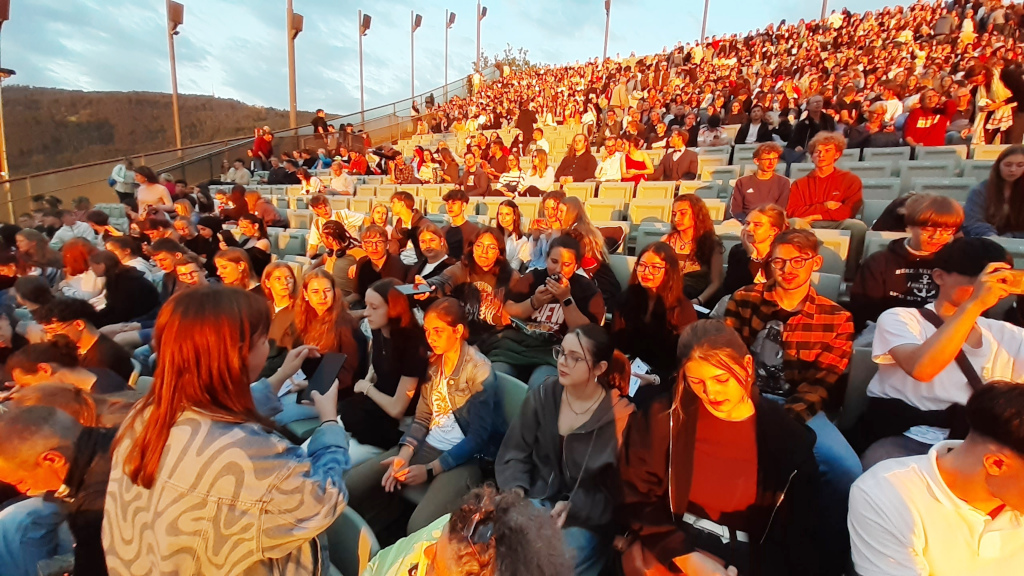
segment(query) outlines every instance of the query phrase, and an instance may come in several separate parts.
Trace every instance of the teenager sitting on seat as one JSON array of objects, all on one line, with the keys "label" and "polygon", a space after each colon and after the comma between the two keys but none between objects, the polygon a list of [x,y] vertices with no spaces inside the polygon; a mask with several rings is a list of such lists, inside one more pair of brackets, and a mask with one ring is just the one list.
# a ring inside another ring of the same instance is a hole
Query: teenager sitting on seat
[{"label": "teenager sitting on seat", "polygon": [[766,397],[783,403],[788,412],[799,422],[806,423],[817,435],[814,451],[823,481],[819,509],[824,550],[823,557],[833,564],[830,570],[823,569],[821,573],[839,573],[848,554],[848,537],[845,524],[849,488],[862,471],[860,459],[827,415],[825,409],[842,403],[835,386],[846,369],[852,354],[853,327],[851,315],[837,304],[819,295],[811,284],[812,273],[821,268],[822,259],[818,252],[818,239],[808,230],[788,230],[777,236],[773,244],[770,263],[775,277],[766,283],[749,286],[736,292],[727,304],[724,321],[737,331],[753,353],[757,362],[758,388]]},{"label": "teenager sitting on seat", "polygon": [[678,368],[676,350],[679,333],[698,318],[690,300],[683,295],[683,281],[677,257],[671,247],[662,242],[655,242],[645,247],[638,256],[627,287],[623,292],[612,319],[611,333],[615,347],[632,359],[638,358],[650,367],[650,372],[633,374],[639,379],[640,387],[633,395],[633,400],[642,406],[648,404],[651,398],[668,391],[671,380]]},{"label": "teenager sitting on seat", "polygon": [[426,339],[433,353],[428,370],[428,381],[422,384],[414,421],[397,447],[354,468],[345,477],[352,505],[377,533],[399,517],[402,507],[402,489],[425,483],[426,491],[407,524],[409,534],[430,524],[454,507],[470,489],[480,482],[482,475],[478,458],[493,459],[507,427],[490,361],[465,341],[468,331],[463,304],[452,298],[442,298],[429,308],[423,321]]},{"label": "teenager sitting on seat", "polygon": [[[142,399],[115,438],[102,530],[103,548],[111,575],[160,572],[216,574],[271,573],[288,566],[296,573],[325,573],[328,567],[327,554],[317,537],[341,515],[347,497],[342,476],[349,466],[347,434],[337,420],[337,383],[324,394],[310,392],[322,424],[314,431],[305,450],[268,431],[271,415],[280,408],[277,396],[286,373],[252,384],[266,362],[270,316],[266,300],[243,291],[216,287],[200,287],[175,296],[163,307],[157,321],[155,345],[161,355],[150,393]],[[286,360],[281,372],[293,372],[311,350],[302,346]],[[193,520],[205,526],[201,531],[179,529]]]},{"label": "teenager sitting on seat", "polygon": [[773,274],[769,261],[772,244],[777,235],[789,228],[785,212],[778,205],[768,204],[753,208],[747,215],[740,234],[741,242],[730,249],[727,260],[727,267],[721,293],[728,299],[736,291],[743,287],[766,282]]},{"label": "teenager sitting on seat", "polygon": [[246,290],[263,297],[263,291],[257,276],[254,271],[252,264],[244,249],[236,247],[230,247],[217,253],[214,259],[218,275],[224,286]]},{"label": "teenager sitting on seat", "polygon": [[742,339],[720,320],[700,320],[684,329],[679,341],[680,372],[671,396],[659,398],[644,414],[636,413],[629,427],[620,466],[624,491],[621,517],[627,522],[633,542],[622,556],[626,576],[683,573],[689,575],[765,574],[818,575],[816,536],[817,471],[813,454],[814,435],[805,427],[792,420],[778,404],[757,393],[757,364]]},{"label": "teenager sitting on seat", "polygon": [[963,210],[953,198],[926,194],[914,194],[906,203],[904,218],[910,237],[892,240],[885,249],[866,257],[850,290],[850,310],[854,317],[856,331],[864,330],[868,322],[876,322],[880,314],[886,310],[897,307],[919,308],[933,301],[938,296],[938,288],[932,278],[935,254],[953,240],[964,220]]},{"label": "teenager sitting on seat", "polygon": [[1009,258],[1004,248],[989,239],[959,238],[940,250],[933,258],[933,279],[939,291],[934,302],[922,307],[893,308],[882,313],[878,320],[872,348],[872,359],[880,366],[868,386],[869,406],[863,417],[865,440],[870,446],[862,457],[865,468],[889,458],[925,454],[934,445],[949,438],[961,439],[967,430],[963,409],[971,395],[985,380],[1024,380],[1024,329],[981,315],[1010,294]]},{"label": "teenager sitting on seat", "polygon": [[404,576],[408,574],[461,574],[479,576],[564,576],[572,570],[570,561],[564,555],[561,536],[558,529],[546,513],[514,493],[499,493],[492,484],[471,491],[451,514],[445,514],[431,524],[378,553],[363,572],[362,576]]},{"label": "teenager sitting on seat", "polygon": [[362,307],[362,299],[370,285],[383,278],[394,278],[404,281],[408,274],[408,266],[404,264],[398,255],[388,251],[388,234],[386,230],[376,225],[370,225],[362,232],[361,243],[366,256],[359,259],[351,272],[355,280],[355,290],[345,299],[350,305]]},{"label": "teenager sitting on seat", "polygon": [[10,373],[16,386],[25,387],[52,382],[70,384],[94,394],[107,394],[128,391],[127,381],[109,369],[101,367],[86,368],[80,365],[76,345],[67,337],[60,337],[53,341],[30,344],[12,354],[8,359],[5,367]]},{"label": "teenager sitting on seat", "polygon": [[695,194],[682,194],[675,197],[672,203],[672,231],[660,239],[672,247],[679,258],[684,284],[684,292],[694,305],[712,307],[724,279],[723,256],[724,248],[715,231],[713,222],[703,200]]},{"label": "teenager sitting on seat", "polygon": [[980,388],[968,401],[965,412],[970,431],[962,442],[950,440],[934,445],[924,455],[890,460],[870,469],[855,483],[851,494],[849,528],[851,535],[854,567],[860,576],[877,576],[934,574],[979,575],[1002,574],[1024,564],[1024,430],[1024,389],[1017,379],[1013,382],[992,382]]},{"label": "teenager sitting on seat", "polygon": [[616,350],[604,329],[596,324],[586,324],[569,332],[554,349],[559,372],[528,392],[518,417],[512,423],[498,453],[495,470],[497,482],[503,491],[513,491],[531,498],[536,505],[548,511],[562,531],[568,557],[574,561],[576,576],[595,576],[602,571],[611,542],[616,498],[620,491],[618,461],[628,419],[634,408],[624,395],[629,385],[629,361]]},{"label": "teenager sitting on seat", "polygon": [[49,339],[61,336],[68,338],[76,345],[79,365],[85,368],[105,369],[113,372],[126,381],[130,379],[133,369],[130,355],[126,349],[97,329],[95,325],[96,312],[88,302],[74,298],[58,297],[34,312],[34,318],[42,327]]},{"label": "teenager sitting on seat", "polygon": [[979,237],[1000,236],[1014,238],[1024,238],[1024,181],[1021,177],[1024,173],[1024,146],[1017,144],[1009,146],[1000,153],[993,164],[987,179],[974,186],[969,193],[965,205],[964,233],[968,236]]},{"label": "teenager sitting on seat", "polygon": [[775,172],[782,153],[782,146],[773,142],[767,142],[757,146],[752,157],[757,167],[756,173],[740,177],[734,185],[729,202],[729,216],[743,222],[751,210],[759,206],[771,204],[783,207],[787,206],[790,193],[790,183],[786,177]]}]

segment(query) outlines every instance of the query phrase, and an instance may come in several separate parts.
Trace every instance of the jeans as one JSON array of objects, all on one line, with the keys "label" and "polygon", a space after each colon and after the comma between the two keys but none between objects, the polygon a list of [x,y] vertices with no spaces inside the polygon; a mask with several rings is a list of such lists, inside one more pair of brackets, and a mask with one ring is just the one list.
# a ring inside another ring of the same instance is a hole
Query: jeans
[{"label": "jeans", "polygon": [[[567,555],[574,563],[574,576],[599,576],[604,566],[607,555],[608,544],[602,541],[602,538],[592,531],[581,527],[563,527],[561,531],[565,550]],[[534,505],[547,510],[552,509],[551,505],[538,499],[531,499]]]},{"label": "jeans", "polygon": [[[841,574],[849,561],[850,551],[850,540],[847,523],[847,518],[850,490],[854,481],[862,474],[863,468],[860,459],[842,434],[828,418],[824,412],[819,412],[805,424],[815,432],[817,438],[813,450],[818,465],[820,482],[818,512],[819,510],[820,554],[822,561],[822,574]],[[782,398],[766,395],[765,397],[781,402]]]},{"label": "jeans", "polygon": [[3,574],[13,576],[38,576],[37,565],[39,561],[72,552],[71,537],[65,523],[66,514],[62,505],[35,497],[16,502],[0,511],[0,564]]},{"label": "jeans", "polygon": [[550,365],[528,366],[519,366],[501,362],[492,362],[492,367],[495,371],[512,376],[526,383],[530,390],[540,385],[547,378],[553,376],[557,377],[558,372],[557,367]]},{"label": "jeans", "polygon": [[300,404],[297,400],[297,393],[290,392],[280,397],[282,407],[282,411],[274,416],[274,421],[279,425],[283,426],[296,421],[303,420],[318,418],[318,412],[312,404]]}]

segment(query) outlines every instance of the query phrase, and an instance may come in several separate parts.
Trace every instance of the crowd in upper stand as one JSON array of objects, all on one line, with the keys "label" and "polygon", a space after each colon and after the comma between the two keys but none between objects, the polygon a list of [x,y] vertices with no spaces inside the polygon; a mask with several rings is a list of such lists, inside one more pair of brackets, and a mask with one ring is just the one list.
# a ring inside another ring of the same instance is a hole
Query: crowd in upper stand
[{"label": "crowd in upper stand", "polygon": [[[1024,235],[1024,120],[1020,4],[955,0],[788,24],[678,47],[659,55],[509,73],[449,102],[414,104],[415,132],[439,147],[373,146],[366,134],[331,126],[321,110],[313,121],[315,150],[277,151],[269,129],[260,131],[247,158],[226,162],[221,177],[195,185],[125,159],[109,177],[119,206],[39,196],[15,224],[0,225],[0,354],[8,383],[0,400],[0,559],[4,574],[318,574],[365,568],[363,574],[561,575],[576,574],[982,575],[1009,573],[1024,562],[1024,321],[1016,301],[1024,282],[1005,246]],[[696,180],[700,148],[747,144],[756,169],[736,180],[725,204],[742,240],[727,250],[702,197],[682,191],[672,199],[668,233],[626,257],[633,240],[596,225],[569,185],[595,181],[597,198],[609,183]],[[935,193],[910,193],[895,199],[875,227],[903,232],[865,257],[862,180],[836,164],[849,148],[1007,143],[965,203]],[[310,212],[304,247],[284,255],[277,241],[291,218],[256,186],[293,185]],[[849,231],[850,245],[838,299],[819,293],[825,229]],[[367,175],[401,186],[358,212],[348,199]],[[435,185],[442,193],[443,215],[429,214],[407,185]],[[350,527],[362,519],[384,547],[371,561]],[[478,197],[497,196],[494,220],[470,213]],[[791,181],[775,169],[805,161],[814,169]],[[546,135],[570,132],[563,151]]]}]

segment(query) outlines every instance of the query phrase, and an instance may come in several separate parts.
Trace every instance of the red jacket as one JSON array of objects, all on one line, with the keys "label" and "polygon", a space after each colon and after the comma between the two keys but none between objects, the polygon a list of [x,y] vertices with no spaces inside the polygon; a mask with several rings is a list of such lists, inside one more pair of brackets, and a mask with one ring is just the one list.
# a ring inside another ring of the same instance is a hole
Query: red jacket
[{"label": "red jacket", "polygon": [[[825,178],[819,177],[815,171],[793,182],[786,211],[787,215],[791,217],[805,218],[812,215],[821,215],[823,221],[840,221],[854,218],[863,201],[861,179],[854,174],[837,168]],[[843,204],[837,209],[828,209],[824,204],[830,201],[837,201]]]},{"label": "red jacket", "polygon": [[956,111],[956,103],[952,100],[947,100],[943,105],[935,109],[930,113],[919,107],[910,112],[904,123],[903,135],[904,139],[911,138],[916,145],[933,146],[945,146],[945,137],[950,118]]}]

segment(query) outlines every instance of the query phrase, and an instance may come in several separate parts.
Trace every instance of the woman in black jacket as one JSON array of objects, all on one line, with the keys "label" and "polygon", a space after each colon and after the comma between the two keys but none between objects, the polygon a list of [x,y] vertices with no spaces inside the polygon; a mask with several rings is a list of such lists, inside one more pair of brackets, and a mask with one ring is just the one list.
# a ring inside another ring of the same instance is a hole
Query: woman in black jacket
[{"label": "woman in black jacket", "polygon": [[160,298],[156,287],[146,279],[143,273],[134,267],[123,266],[116,255],[112,252],[104,250],[95,252],[89,259],[93,271],[97,277],[106,277],[105,290],[106,305],[98,314],[96,326],[101,327],[111,324],[127,322],[146,315],[160,305]]},{"label": "woman in black jacket", "polygon": [[738,334],[719,320],[700,320],[684,329],[679,341],[680,375],[673,398],[658,399],[644,415],[630,423],[620,466],[624,490],[620,517],[635,538],[622,557],[625,575],[682,571],[686,574],[720,573],[734,565],[740,575],[817,575],[816,541],[814,536],[817,469],[812,450],[814,433],[785,414],[781,406],[756,394],[754,361]]}]

